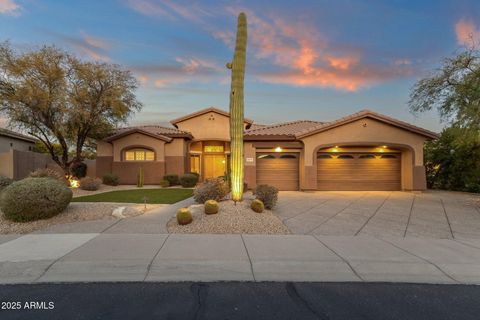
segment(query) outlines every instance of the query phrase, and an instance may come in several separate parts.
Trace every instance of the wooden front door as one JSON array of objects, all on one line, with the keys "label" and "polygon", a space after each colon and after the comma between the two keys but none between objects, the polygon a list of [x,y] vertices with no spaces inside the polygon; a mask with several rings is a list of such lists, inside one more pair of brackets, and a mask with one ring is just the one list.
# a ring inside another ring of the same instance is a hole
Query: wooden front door
[{"label": "wooden front door", "polygon": [[211,154],[209,155],[204,155],[203,167],[204,179],[213,178],[214,178],[225,175],[226,167],[226,162],[225,155],[223,154]]}]

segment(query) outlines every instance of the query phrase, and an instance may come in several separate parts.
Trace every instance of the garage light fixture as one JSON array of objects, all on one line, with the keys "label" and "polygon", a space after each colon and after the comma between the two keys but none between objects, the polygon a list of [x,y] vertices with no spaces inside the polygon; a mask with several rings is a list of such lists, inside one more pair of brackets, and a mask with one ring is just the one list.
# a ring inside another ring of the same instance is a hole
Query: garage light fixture
[{"label": "garage light fixture", "polygon": [[279,146],[278,146],[275,148],[275,152],[282,152],[282,148]]}]

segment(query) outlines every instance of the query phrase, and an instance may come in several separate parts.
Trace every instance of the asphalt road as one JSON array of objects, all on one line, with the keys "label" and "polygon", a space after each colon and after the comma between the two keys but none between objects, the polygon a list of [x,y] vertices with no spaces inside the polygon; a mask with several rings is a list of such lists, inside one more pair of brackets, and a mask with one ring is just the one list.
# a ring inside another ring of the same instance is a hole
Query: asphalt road
[{"label": "asphalt road", "polygon": [[[17,319],[70,319],[143,319],[306,319],[423,319],[480,319],[480,286],[454,285],[429,285],[373,283],[272,283],[225,282],[221,283],[86,283],[62,284],[0,285],[1,311],[0,320]],[[53,302],[53,309],[37,310],[25,308],[52,308]],[[21,310],[10,310],[15,305],[20,306]]]}]

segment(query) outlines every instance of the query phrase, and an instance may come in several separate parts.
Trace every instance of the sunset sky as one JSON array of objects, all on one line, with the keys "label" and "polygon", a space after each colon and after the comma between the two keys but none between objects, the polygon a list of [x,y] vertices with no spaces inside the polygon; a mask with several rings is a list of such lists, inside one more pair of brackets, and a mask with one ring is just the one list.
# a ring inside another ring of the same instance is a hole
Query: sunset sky
[{"label": "sunset sky", "polygon": [[131,120],[132,124],[161,123],[199,109],[212,106],[227,110],[230,75],[224,64],[232,59],[237,14],[242,11],[247,12],[248,28],[247,66],[245,89],[245,115],[259,123],[271,123],[297,119],[332,120],[366,108],[437,131],[443,126],[434,112],[415,117],[409,113],[407,106],[410,90],[415,82],[439,66],[443,58],[451,55],[462,46],[480,41],[480,1],[356,1],[302,1],[185,1],[151,0],[54,1],[38,0],[0,0],[0,41],[9,40],[16,49],[22,49],[45,44],[55,44],[84,58],[119,64],[133,71],[141,83],[138,96],[145,108]]}]

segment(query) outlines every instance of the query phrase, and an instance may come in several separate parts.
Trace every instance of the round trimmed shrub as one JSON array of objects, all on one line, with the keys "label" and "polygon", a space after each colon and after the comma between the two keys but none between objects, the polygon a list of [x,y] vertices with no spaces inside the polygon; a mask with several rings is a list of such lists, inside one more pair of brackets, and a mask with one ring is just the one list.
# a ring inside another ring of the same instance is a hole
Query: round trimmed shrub
[{"label": "round trimmed shrub", "polygon": [[160,186],[164,188],[166,188],[170,186],[170,184],[168,180],[161,180],[160,182]]},{"label": "round trimmed shrub", "polygon": [[197,185],[194,191],[194,200],[198,203],[205,203],[205,201],[210,200],[220,201],[225,198],[225,197],[229,192],[229,187],[225,180],[218,178],[214,178],[208,180],[203,183]]},{"label": "round trimmed shrub", "polygon": [[105,185],[116,186],[119,184],[119,178],[117,174],[111,173],[107,173],[103,175],[102,180]]},{"label": "round trimmed shrub", "polygon": [[72,165],[70,169],[71,175],[79,179],[82,178],[86,177],[87,173],[87,165],[83,162],[77,162],[73,164]]},{"label": "round trimmed shrub", "polygon": [[204,204],[204,210],[206,214],[217,214],[219,210],[219,205],[217,201],[213,200],[207,200]]},{"label": "round trimmed shrub", "polygon": [[185,174],[180,177],[180,184],[185,188],[190,188],[195,187],[195,186],[198,182],[199,177],[197,175],[193,174]]},{"label": "round trimmed shrub", "polygon": [[193,218],[192,214],[188,208],[181,208],[177,211],[176,216],[178,224],[182,225],[186,225],[192,222],[193,220]]},{"label": "round trimmed shrub", "polygon": [[0,200],[0,208],[7,219],[18,222],[24,222],[31,221],[53,217],[63,211],[69,204],[72,198],[72,191],[63,183],[50,178],[27,178],[13,183],[2,192]]},{"label": "round trimmed shrub", "polygon": [[5,188],[9,186],[9,185],[13,183],[13,179],[11,179],[5,176],[1,176],[0,174],[0,192]]},{"label": "round trimmed shrub", "polygon": [[81,179],[80,180],[80,188],[83,190],[91,191],[95,191],[98,190],[102,182],[99,178],[89,177],[88,176]]},{"label": "round trimmed shrub", "polygon": [[179,185],[180,183],[179,176],[176,174],[168,174],[164,176],[163,179],[169,181],[171,187],[172,186]]},{"label": "round trimmed shrub", "polygon": [[264,211],[264,205],[262,201],[258,199],[254,199],[251,204],[251,208],[254,212],[261,213]]},{"label": "round trimmed shrub", "polygon": [[278,198],[278,192],[279,190],[275,187],[270,185],[264,184],[259,184],[255,189],[254,194],[256,198],[262,201],[266,209],[272,209],[276,205]]}]

